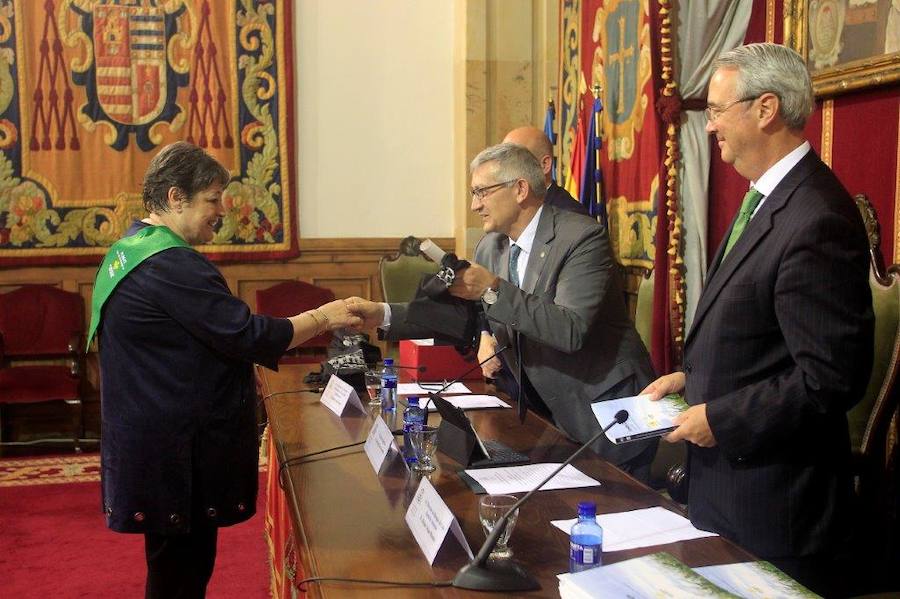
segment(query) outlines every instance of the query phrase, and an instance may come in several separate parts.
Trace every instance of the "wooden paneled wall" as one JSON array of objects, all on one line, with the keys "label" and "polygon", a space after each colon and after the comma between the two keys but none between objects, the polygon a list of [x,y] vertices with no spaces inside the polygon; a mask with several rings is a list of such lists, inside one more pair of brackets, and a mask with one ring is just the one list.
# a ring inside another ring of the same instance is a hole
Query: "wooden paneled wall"
[{"label": "wooden paneled wall", "polygon": [[[285,280],[301,280],[332,289],[338,298],[355,295],[376,300],[383,299],[378,270],[379,261],[382,256],[396,254],[401,238],[344,238],[340,239],[312,239],[300,241],[300,256],[289,261],[218,264],[232,292],[241,298],[255,311],[256,305],[255,292]],[[85,301],[85,315],[87,323],[96,266],[49,266],[1,269],[0,274],[0,293],[23,284],[49,284],[66,290],[80,293]],[[450,238],[433,239],[440,247],[453,248],[456,240]]]}]

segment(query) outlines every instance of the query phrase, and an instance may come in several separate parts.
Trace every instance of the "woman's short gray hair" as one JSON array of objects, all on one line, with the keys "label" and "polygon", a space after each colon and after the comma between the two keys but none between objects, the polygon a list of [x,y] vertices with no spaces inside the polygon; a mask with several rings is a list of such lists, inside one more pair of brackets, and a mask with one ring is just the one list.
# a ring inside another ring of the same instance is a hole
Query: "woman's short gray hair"
[{"label": "woman's short gray hair", "polygon": [[736,90],[739,98],[747,99],[757,97],[767,92],[774,93],[780,99],[780,116],[789,128],[797,130],[804,128],[807,119],[814,109],[814,98],[809,72],[800,55],[792,49],[774,43],[756,43],[738,47],[722,54],[713,64],[713,69],[726,68],[737,69],[739,76]]},{"label": "woman's short gray hair", "polygon": [[521,179],[526,180],[537,198],[543,198],[546,193],[546,187],[544,181],[544,174],[540,164],[535,156],[526,147],[510,143],[502,143],[487,148],[480,152],[473,160],[470,165],[470,173],[475,171],[479,167],[488,163],[494,163],[493,177],[498,182]]},{"label": "woman's short gray hair", "polygon": [[226,169],[204,150],[188,142],[178,141],[163,147],[151,161],[145,174],[143,182],[142,198],[145,209],[149,212],[163,213],[168,211],[168,193],[170,188],[174,187],[178,189],[183,200],[188,201],[198,192],[205,190],[215,183],[224,187],[230,181],[230,175]]}]

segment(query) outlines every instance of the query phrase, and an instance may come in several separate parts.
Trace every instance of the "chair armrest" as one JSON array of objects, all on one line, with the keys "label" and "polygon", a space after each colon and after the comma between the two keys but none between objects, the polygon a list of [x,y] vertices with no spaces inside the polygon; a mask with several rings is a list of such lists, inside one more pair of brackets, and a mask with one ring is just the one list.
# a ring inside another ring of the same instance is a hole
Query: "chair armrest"
[{"label": "chair armrest", "polygon": [[84,355],[83,346],[83,338],[81,334],[74,334],[69,338],[67,345],[67,349],[69,356],[69,368],[71,376],[76,377],[80,377],[82,369],[81,362]]}]

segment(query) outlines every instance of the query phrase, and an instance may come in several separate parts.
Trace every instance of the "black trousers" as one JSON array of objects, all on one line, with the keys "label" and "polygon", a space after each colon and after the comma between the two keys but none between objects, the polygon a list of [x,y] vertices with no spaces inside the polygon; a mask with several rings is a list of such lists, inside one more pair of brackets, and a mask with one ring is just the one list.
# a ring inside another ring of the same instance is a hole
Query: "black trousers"
[{"label": "black trousers", "polygon": [[186,534],[169,535],[153,533],[145,533],[145,552],[148,571],[145,592],[145,599],[203,599],[215,565],[218,527],[199,527]]}]

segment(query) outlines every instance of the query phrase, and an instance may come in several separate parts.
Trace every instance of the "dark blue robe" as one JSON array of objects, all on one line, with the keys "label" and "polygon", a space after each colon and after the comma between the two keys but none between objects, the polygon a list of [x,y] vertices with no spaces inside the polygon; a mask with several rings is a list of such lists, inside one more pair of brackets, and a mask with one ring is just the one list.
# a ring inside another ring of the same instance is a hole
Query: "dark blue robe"
[{"label": "dark blue robe", "polygon": [[[121,282],[105,304],[99,334],[102,393],[102,476],[103,506],[109,528],[121,532],[183,533],[194,524],[224,526],[247,520],[255,511],[258,478],[254,362],[274,369],[292,339],[293,328],[289,320],[253,315],[245,303],[231,294],[221,273],[204,255],[187,248],[171,248],[146,259]],[[146,225],[137,222],[128,230],[128,236]]]}]

